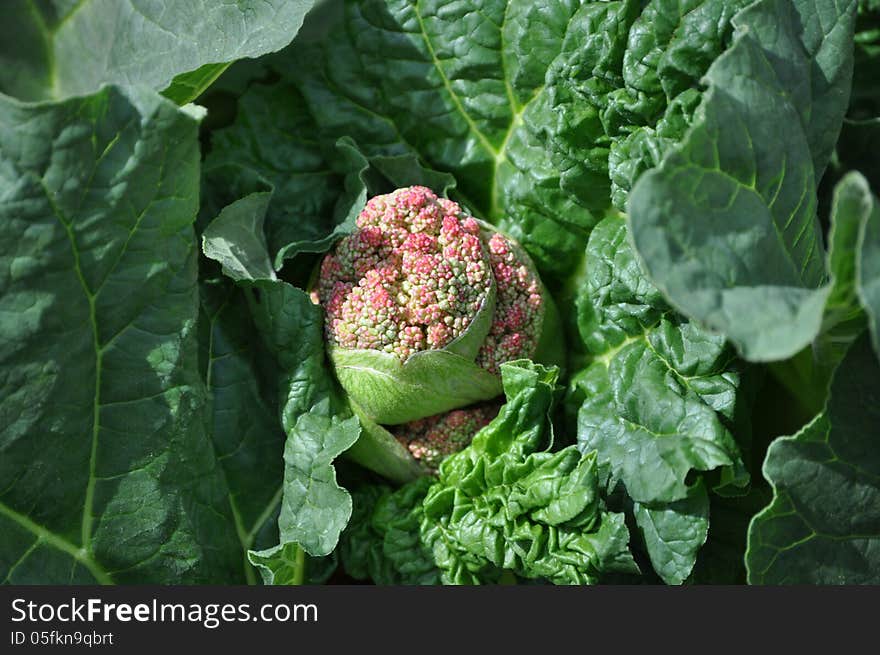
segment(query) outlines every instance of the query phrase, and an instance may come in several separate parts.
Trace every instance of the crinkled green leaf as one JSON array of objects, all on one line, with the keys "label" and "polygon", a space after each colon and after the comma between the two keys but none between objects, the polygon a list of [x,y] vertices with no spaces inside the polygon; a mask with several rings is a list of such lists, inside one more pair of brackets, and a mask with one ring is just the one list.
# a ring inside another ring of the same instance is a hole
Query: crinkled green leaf
[{"label": "crinkled green leaf", "polygon": [[368,487],[355,495],[355,515],[343,539],[342,556],[348,572],[358,578],[368,577],[380,584],[474,584],[498,582],[505,570],[523,579],[547,580],[562,584],[595,583],[602,574],[638,572],[628,549],[629,534],[622,515],[606,511],[599,498],[595,454],[581,455],[573,445],[553,453],[550,414],[557,391],[557,371],[524,360],[501,365],[507,402],[496,419],[474,437],[470,445],[442,462],[438,479],[422,477],[392,492],[383,487]]},{"label": "crinkled green leaf", "polygon": [[103,84],[144,84],[156,89],[165,88],[178,75],[168,92],[169,98],[182,104],[193,100],[216,76],[220,65],[246,57],[253,57],[278,50],[288,44],[296,34],[313,2],[309,0],[240,0],[234,3],[125,0],[83,0],[73,3],[60,3],[43,0],[10,0],[4,10],[11,13],[4,17],[0,53],[0,91],[27,100],[57,99],[94,92]]},{"label": "crinkled green leaf", "polygon": [[634,503],[633,512],[644,541],[654,570],[668,584],[681,584],[691,573],[699,550],[706,541],[709,525],[709,499],[704,486],[698,485],[691,492],[689,496],[676,502],[660,506],[656,509],[639,503]]},{"label": "crinkled green leaf", "polygon": [[374,529],[383,534],[383,555],[392,565],[402,584],[438,584],[440,580],[440,572],[433,560],[430,548],[422,541],[420,533],[420,522],[423,518],[423,504],[426,494],[435,481],[429,477],[423,477],[380,499],[372,516]]},{"label": "crinkled green leaf", "polygon": [[206,390],[199,373],[195,327],[199,309],[194,222],[198,200],[198,148],[196,120],[155,94],[107,88],[95,95],[50,105],[27,105],[0,97],[0,386],[0,490],[0,522],[4,536],[0,548],[0,579],[15,583],[156,583],[237,582],[243,580],[241,545],[236,537],[226,484],[205,429]]},{"label": "crinkled green leaf", "polygon": [[840,4],[793,0],[764,0],[751,5],[733,20],[736,31],[733,45],[713,63],[704,79],[709,87],[685,140],[664,158],[660,167],[641,177],[629,199],[628,209],[635,245],[652,279],[670,301],[687,315],[730,338],[748,360],[784,359],[798,352],[820,332],[827,294],[821,232],[816,216],[816,185],[824,170],[846,109],[852,69],[851,41],[856,0]]},{"label": "crinkled green leaf", "polygon": [[550,75],[556,82],[551,91],[553,115],[557,117],[557,128],[547,139],[554,161],[563,172],[563,186],[580,198],[588,198],[598,184],[607,189],[617,206],[623,208],[629,189],[640,174],[658,164],[663,154],[683,136],[699,98],[698,81],[715,58],[728,46],[732,16],[747,3],[741,0],[668,0],[645,3],[632,2],[584,3],[571,21],[563,51],[551,67]]},{"label": "crinkled green leaf", "polygon": [[865,334],[852,346],[835,374],[826,411],[794,436],[777,439],[770,448],[762,471],[774,488],[774,500],[751,522],[746,560],[750,582],[774,584],[877,584],[880,580],[880,453],[877,427],[880,423],[880,366]]},{"label": "crinkled green leaf", "polygon": [[675,314],[642,273],[627,240],[626,223],[618,216],[609,216],[592,231],[587,250],[584,278],[577,299],[578,330],[591,362],[572,380],[569,401],[579,407],[577,418],[579,448],[585,452],[596,450],[599,465],[607,468],[613,479],[622,482],[629,497],[637,503],[636,514],[651,558],[658,573],[667,581],[679,583],[688,576],[705,536],[708,521],[705,489],[696,474],[715,470],[714,489],[720,493],[736,493],[750,480],[731,430],[738,409],[740,378],[732,353],[721,337],[709,334]]},{"label": "crinkled green leaf", "polygon": [[555,399],[557,371],[524,361],[501,365],[507,402],[496,419],[476,435],[469,447],[447,458],[440,466],[438,483],[430,488],[423,504],[422,539],[431,549],[445,583],[472,583],[497,575],[497,569],[507,569],[524,578],[543,578],[559,584],[595,583],[601,574],[615,571],[632,572],[636,570],[627,547],[629,535],[621,515],[603,511],[599,498],[595,453],[581,454],[573,445],[556,452],[541,450],[553,442],[549,415]]},{"label": "crinkled green leaf", "polygon": [[393,567],[383,553],[383,535],[373,528],[372,515],[378,499],[391,493],[391,489],[384,485],[363,485],[353,490],[352,495],[353,508],[350,520],[340,539],[339,548],[340,558],[345,571],[350,576],[358,580],[371,580],[377,584],[392,584],[395,574]]},{"label": "crinkled green leaf", "polygon": [[422,512],[421,504],[428,489],[434,483],[431,478],[423,477],[395,491],[384,486],[368,485],[355,492],[352,520],[343,536],[340,549],[343,562],[347,572],[357,579],[369,579],[379,585],[406,584],[423,585],[440,583],[440,577],[430,550],[421,542],[419,528]]}]

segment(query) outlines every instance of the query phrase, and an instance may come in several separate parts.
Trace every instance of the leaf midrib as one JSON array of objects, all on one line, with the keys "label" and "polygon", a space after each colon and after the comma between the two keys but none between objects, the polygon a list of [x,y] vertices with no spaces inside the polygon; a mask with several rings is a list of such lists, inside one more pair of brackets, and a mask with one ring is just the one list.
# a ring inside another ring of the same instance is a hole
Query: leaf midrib
[{"label": "leaf midrib", "polygon": [[55,202],[51,192],[46,186],[44,180],[39,181],[53,214],[65,229],[67,238],[70,244],[75,274],[86,298],[89,309],[89,321],[92,334],[95,359],[95,381],[92,396],[92,423],[89,465],[89,476],[86,487],[81,524],[81,538],[82,548],[88,553],[91,549],[91,537],[93,518],[94,491],[96,482],[96,464],[99,428],[100,397],[103,350],[101,346],[98,332],[95,301],[96,297],[86,282],[82,269],[77,245],[71,222],[65,217]]},{"label": "leaf midrib", "polygon": [[37,541],[28,550],[33,550],[38,544],[45,543],[67,554],[87,568],[94,578],[101,584],[107,585],[115,584],[110,575],[93,559],[88,551],[82,547],[78,548],[74,544],[43,526],[38,524],[28,517],[15,511],[0,501],[0,515],[5,516],[23,528],[37,537]]}]

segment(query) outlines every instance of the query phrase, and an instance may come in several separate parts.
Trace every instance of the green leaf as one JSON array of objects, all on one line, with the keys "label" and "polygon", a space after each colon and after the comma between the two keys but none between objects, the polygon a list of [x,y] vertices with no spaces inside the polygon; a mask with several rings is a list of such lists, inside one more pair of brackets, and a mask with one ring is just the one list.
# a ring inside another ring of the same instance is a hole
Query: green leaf
[{"label": "green leaf", "polygon": [[[830,276],[829,293],[825,309],[822,331],[814,346],[819,364],[828,368],[833,367],[843,358],[847,348],[863,329],[865,324],[863,302],[870,316],[870,304],[867,298],[860,298],[861,290],[866,269],[868,277],[877,276],[880,272],[871,272],[871,267],[865,256],[865,248],[870,249],[871,216],[880,212],[866,180],[858,173],[849,173],[835,186],[831,210],[831,224],[827,266]],[[826,388],[830,374],[828,370],[823,376]]]},{"label": "green leaf", "polygon": [[[416,353],[402,363],[396,355],[379,351],[353,350],[334,347],[329,350],[336,374],[342,386],[367,417],[378,423],[389,425],[403,423],[493,398],[502,391],[498,377],[479,367],[473,361],[447,350],[433,350]],[[483,315],[491,320],[492,312]]]},{"label": "green leaf", "polygon": [[408,584],[440,584],[440,574],[433,561],[432,553],[420,540],[419,523],[422,517],[421,504],[428,489],[433,483],[432,478],[422,478],[395,491],[383,485],[365,485],[355,491],[353,500],[355,509],[350,523],[344,534],[340,545],[341,557],[347,573],[353,577],[364,580],[368,579],[379,585]]},{"label": "green leaf", "polygon": [[583,452],[596,451],[599,465],[607,468],[613,480],[622,482],[627,494],[636,504],[634,511],[655,569],[667,582],[680,583],[688,576],[705,537],[708,523],[708,501],[701,473],[715,471],[712,486],[717,493],[740,493],[750,480],[731,430],[742,398],[739,372],[724,339],[706,332],[677,316],[643,275],[627,240],[626,222],[613,215],[603,220],[594,230],[587,246],[585,274],[576,299],[579,331],[590,361],[572,380],[568,403],[577,407],[578,444]]},{"label": "green leaf", "polygon": [[322,313],[304,292],[280,281],[254,282],[252,308],[258,328],[281,366],[282,424],[288,437],[284,450],[284,483],[279,524],[281,544],[296,543],[312,556],[325,556],[333,550],[351,514],[351,498],[337,483],[332,461],[358,440],[360,425],[343,400],[338,397],[324,357]]},{"label": "green leaf", "polygon": [[272,196],[271,192],[251,194],[225,207],[202,233],[202,247],[204,255],[221,263],[223,273],[234,280],[245,280],[276,279],[275,273],[269,260],[263,226],[266,210]]},{"label": "green leaf", "polygon": [[[278,543],[277,519],[281,501],[283,464],[278,454],[283,451],[285,435],[280,422],[277,401],[276,370],[261,342],[242,291],[231,284],[214,282],[201,284],[202,313],[200,319],[206,387],[210,397],[211,420],[210,432],[218,462],[222,466],[229,490],[229,501],[243,556],[248,550]],[[246,559],[243,563],[248,582],[257,582],[253,569]]]},{"label": "green leaf", "polygon": [[697,553],[706,541],[709,525],[709,499],[704,486],[698,485],[687,498],[654,509],[639,503],[634,503],[634,516],[641,532],[654,570],[667,584],[681,584],[691,573],[697,557]]},{"label": "green leaf", "polygon": [[665,157],[660,167],[641,177],[630,196],[628,207],[634,243],[653,281],[676,308],[709,328],[727,335],[747,359],[761,361],[790,357],[812,341],[819,332],[829,289],[822,286],[825,277],[822,237],[816,214],[816,185],[826,165],[845,112],[852,67],[851,45],[855,0],[842,4],[768,0],[753,4],[736,17],[734,44],[713,63],[704,79],[709,87],[686,139]]},{"label": "green leaf", "polygon": [[784,584],[877,584],[880,580],[880,451],[877,447],[877,427],[880,423],[880,365],[871,350],[868,337],[864,335],[852,346],[835,374],[826,411],[794,436],[777,439],[769,449],[763,471],[774,490],[773,502],[754,518],[750,526],[746,561],[750,583]]},{"label": "green leaf", "polygon": [[581,454],[573,445],[554,453],[544,450],[553,439],[549,416],[554,400],[558,372],[524,360],[501,365],[507,401],[497,418],[475,436],[470,446],[446,459],[440,466],[438,483],[430,488],[424,502],[422,541],[431,548],[444,583],[472,583],[497,578],[500,569],[507,569],[524,578],[543,578],[559,584],[595,583],[602,573],[637,571],[627,548],[629,535],[621,514],[604,512],[599,500],[595,453]]},{"label": "green leaf", "polygon": [[424,470],[405,447],[387,430],[369,418],[353,403],[352,407],[359,419],[362,431],[358,440],[346,453],[352,460],[392,481],[404,483],[424,475]]},{"label": "green leaf", "polygon": [[324,557],[309,557],[297,544],[286,544],[277,546],[261,551],[252,551],[248,553],[249,562],[259,570],[264,585],[299,585],[306,584],[315,585],[324,584],[339,564],[335,555]]},{"label": "green leaf", "polygon": [[753,484],[747,495],[735,497],[710,496],[710,507],[711,525],[706,543],[700,550],[692,573],[687,582],[691,584],[746,584],[746,572],[744,558],[746,547],[749,524],[753,516],[769,503],[771,494],[766,485]]},{"label": "green leaf", "polygon": [[352,493],[353,510],[349,523],[341,536],[338,550],[344,570],[350,576],[358,580],[371,580],[377,584],[391,584],[395,577],[393,566],[384,556],[382,550],[383,542],[382,533],[373,529],[372,516],[379,499],[391,493],[391,489],[384,485],[363,485],[354,489]]},{"label": "green leaf", "polygon": [[699,81],[714,59],[729,45],[732,17],[747,3],[742,0],[670,0],[644,3],[633,2],[583,3],[570,24],[563,52],[547,74],[556,81],[551,94],[553,115],[557,117],[557,129],[547,137],[554,162],[563,173],[563,187],[585,200],[603,186],[620,209],[634,181],[645,171],[656,166],[664,153],[684,136],[699,98]]},{"label": "green leaf", "polygon": [[194,221],[197,208],[199,157],[196,120],[155,94],[107,88],[95,95],[51,105],[26,105],[0,97],[0,354],[0,395],[3,399],[0,470],[0,525],[5,536],[0,547],[0,579],[15,583],[171,583],[242,582],[242,556],[231,513],[228,490],[205,428],[206,390],[199,373],[195,327],[199,309]]},{"label": "green leaf", "polygon": [[74,3],[51,3],[44,0],[11,0],[0,45],[0,80],[0,91],[27,100],[59,99],[94,92],[104,84],[146,85],[158,90],[171,84],[165,95],[182,104],[196,98],[228,62],[278,50],[288,44],[296,34],[313,2],[309,0],[240,0],[235,3],[183,3],[164,0],[146,3],[138,0],[84,0]]},{"label": "green leaf", "polygon": [[393,567],[400,584],[413,584],[424,585],[439,584],[442,576],[433,559],[431,549],[422,541],[420,531],[420,522],[424,517],[422,504],[429,489],[435,483],[433,478],[423,477],[386,496],[380,498],[372,515],[373,529],[383,535],[382,551],[383,555]]},{"label": "green leaf", "polygon": [[250,563],[259,570],[264,584],[269,585],[301,585],[305,583],[306,558],[305,551],[296,543],[281,544],[261,551],[249,551],[248,556]]}]

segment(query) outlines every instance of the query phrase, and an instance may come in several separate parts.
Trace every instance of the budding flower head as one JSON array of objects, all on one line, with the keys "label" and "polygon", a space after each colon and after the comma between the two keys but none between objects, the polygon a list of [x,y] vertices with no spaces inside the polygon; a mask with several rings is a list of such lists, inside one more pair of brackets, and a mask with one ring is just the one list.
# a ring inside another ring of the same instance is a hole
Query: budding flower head
[{"label": "budding flower head", "polygon": [[345,349],[377,350],[395,355],[402,361],[417,351],[442,348],[464,333],[490,293],[492,276],[488,253],[480,239],[480,225],[453,201],[439,198],[426,187],[412,186],[372,198],[356,220],[357,230],[339,243],[334,252],[323,259],[317,288],[318,298],[326,311],[325,332],[329,342]]},{"label": "budding flower head", "polygon": [[512,240],[495,231],[488,239],[489,260],[496,285],[496,306],[490,330],[477,356],[477,364],[495,374],[500,374],[500,365],[505,362],[521,358],[531,358],[537,349],[544,316],[545,304],[540,281],[530,265],[527,255]]},{"label": "budding flower head", "polygon": [[465,448],[477,432],[492,421],[498,414],[500,407],[499,403],[484,403],[413,421],[394,427],[392,432],[396,439],[409,450],[412,455],[427,471],[434,472],[445,457]]},{"label": "budding flower head", "polygon": [[426,187],[412,186],[370,199],[356,221],[356,230],[323,259],[312,296],[324,307],[328,353],[338,380],[360,415],[379,425],[398,425],[492,399],[501,394],[500,365],[507,361],[524,358],[552,364],[562,344],[554,307],[526,253],[516,242],[464,212],[456,202],[438,197]]}]

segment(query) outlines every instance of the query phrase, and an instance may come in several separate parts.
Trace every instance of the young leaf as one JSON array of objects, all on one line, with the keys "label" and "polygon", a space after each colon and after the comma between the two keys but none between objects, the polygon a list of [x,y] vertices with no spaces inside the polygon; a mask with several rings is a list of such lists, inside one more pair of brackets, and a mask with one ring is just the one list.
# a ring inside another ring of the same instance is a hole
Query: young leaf
[{"label": "young leaf", "polygon": [[502,364],[502,376],[507,402],[496,419],[476,435],[469,447],[446,459],[440,467],[438,483],[430,488],[425,498],[421,540],[430,547],[445,583],[472,583],[495,578],[503,568],[525,578],[544,578],[558,584],[595,583],[602,573],[637,571],[627,548],[629,535],[621,514],[605,512],[598,498],[598,475],[595,453],[580,454],[573,445],[554,453],[544,450],[552,440],[552,429],[548,417],[554,401],[558,371],[524,361]]}]

